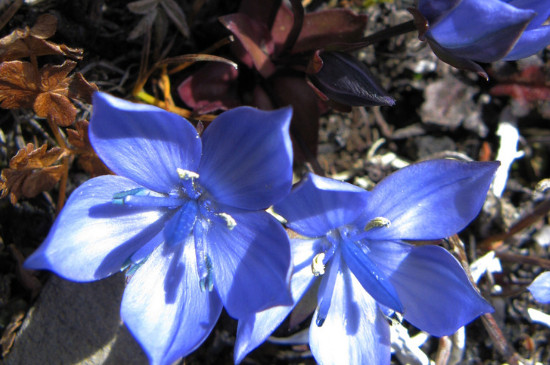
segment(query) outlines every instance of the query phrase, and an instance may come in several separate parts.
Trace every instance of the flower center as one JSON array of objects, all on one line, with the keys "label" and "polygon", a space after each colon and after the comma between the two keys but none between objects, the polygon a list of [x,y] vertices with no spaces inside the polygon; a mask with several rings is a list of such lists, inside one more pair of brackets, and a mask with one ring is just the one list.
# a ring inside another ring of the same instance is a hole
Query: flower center
[{"label": "flower center", "polygon": [[[328,247],[323,251],[314,256],[311,266],[312,272],[314,276],[324,276],[319,289],[319,301],[316,322],[317,326],[322,326],[328,314],[332,299],[337,276],[340,270],[342,249],[341,248],[342,244],[361,246],[361,250],[369,250],[366,246],[360,242],[366,232],[377,228],[388,227],[392,224],[387,218],[381,217],[376,217],[367,223],[362,231],[352,226],[345,226],[329,231],[326,236]],[[332,260],[328,268],[328,274],[325,275],[327,265]],[[362,251],[361,254],[366,254]]]},{"label": "flower center", "polygon": [[216,224],[222,224],[230,231],[238,224],[230,214],[221,211],[208,193],[199,183],[199,174],[191,171],[178,168],[177,172],[180,179],[180,187],[167,194],[157,193],[144,188],[138,188],[120,192],[113,195],[112,204],[151,209],[166,208],[171,216],[167,221],[164,227],[162,240],[156,243],[149,253],[163,241],[167,246],[174,246],[185,242],[191,234],[193,234],[200,288],[204,291],[213,289],[212,266],[212,261],[208,255],[207,241],[205,237],[211,225]]}]

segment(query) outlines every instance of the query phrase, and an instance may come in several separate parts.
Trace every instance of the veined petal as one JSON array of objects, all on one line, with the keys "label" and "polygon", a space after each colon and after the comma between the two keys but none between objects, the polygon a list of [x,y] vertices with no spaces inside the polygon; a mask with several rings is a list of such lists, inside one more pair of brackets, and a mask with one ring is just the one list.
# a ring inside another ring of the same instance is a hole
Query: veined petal
[{"label": "veined petal", "polygon": [[[483,37],[470,42],[466,42],[462,45],[457,45],[451,46],[441,43],[447,50],[458,58],[470,59],[475,61],[488,63],[496,61],[507,55],[517,42],[525,28],[529,20],[522,22],[514,23],[506,27],[492,33],[484,35]],[[428,36],[435,33],[428,31]]]},{"label": "veined petal", "polygon": [[243,212],[229,212],[236,222],[236,226],[230,229],[227,225],[217,222],[213,223],[206,233],[206,245],[208,254],[211,260],[214,285],[228,313],[238,320],[254,313],[276,305],[290,305],[292,301],[289,291],[291,257],[288,236],[280,224],[271,216],[264,212]]},{"label": "veined petal", "polygon": [[353,222],[360,214],[366,205],[370,193],[356,186],[343,182],[315,175],[310,173],[294,188],[288,196],[274,206],[274,210],[288,221],[288,227],[305,236],[312,237],[322,236],[331,230]]},{"label": "veined petal", "polygon": [[435,336],[451,335],[457,330],[482,314],[494,311],[491,307],[472,286],[463,269],[456,259],[444,249],[438,246],[429,245],[423,246],[413,246],[396,242],[381,242],[371,244],[369,255],[379,268],[385,272],[402,301],[404,310],[403,314],[405,319],[415,326]]},{"label": "veined petal", "polygon": [[399,312],[403,311],[402,303],[391,283],[386,276],[369,257],[369,255],[364,252],[353,242],[347,240],[341,243],[343,257],[351,271],[365,290],[378,302],[391,309]]},{"label": "veined petal", "polygon": [[514,47],[503,59],[510,61],[528,57],[538,52],[547,47],[550,43],[550,26],[546,25],[535,29],[525,31]]},{"label": "veined petal", "polygon": [[170,364],[193,351],[206,339],[214,326],[221,312],[222,304],[215,292],[204,292],[200,290],[192,235],[186,243],[173,246],[163,245],[158,247],[137,271],[126,288],[122,299],[121,316],[127,327],[143,348],[150,360],[151,364]]},{"label": "veined petal", "polygon": [[546,304],[550,303],[550,270],[539,275],[531,284],[528,289],[536,300],[539,302]]},{"label": "veined petal", "polygon": [[100,176],[86,182],[73,192],[54,224],[43,244],[25,261],[25,267],[31,269],[48,269],[67,279],[75,281],[92,281],[106,277],[120,270],[133,253],[153,239],[163,228],[166,214],[165,209],[144,209],[126,207],[112,204],[113,194],[142,186],[121,176]]},{"label": "veined petal", "polygon": [[251,210],[264,209],[283,198],[291,190],[293,153],[288,130],[292,113],[290,107],[273,111],[262,111],[248,107],[240,107],[225,112],[216,118],[203,134],[203,155],[199,170],[200,182],[217,201],[234,207]]},{"label": "veined petal", "polygon": [[387,177],[374,188],[369,198],[367,208],[360,220],[365,224],[376,217],[384,217],[391,222],[391,226],[370,230],[366,236],[370,239],[400,239],[411,240],[420,239],[425,240],[440,239],[449,236],[458,232],[474,219],[479,212],[485,200],[487,192],[499,163],[495,162],[462,162],[454,160],[432,160],[411,165],[396,172]]},{"label": "veined petal", "polygon": [[89,129],[89,134],[91,143],[98,155],[107,166],[118,175],[124,176],[154,191],[168,193],[179,184],[178,168],[192,171],[196,171],[200,162],[201,150],[201,143],[197,132],[189,122],[177,115],[153,106],[133,103],[102,93],[95,93],[93,100],[94,109]]},{"label": "veined petal", "polygon": [[295,270],[291,279],[291,293],[294,304],[287,306],[278,306],[253,314],[246,316],[239,320],[234,352],[234,360],[237,365],[253,350],[264,342],[284,320],[311,286],[315,279],[310,268],[311,262],[316,253],[314,248],[315,244],[315,240],[293,240],[292,245],[292,253]]},{"label": "veined petal", "polygon": [[[390,341],[389,326],[384,316],[378,307],[374,299],[370,297],[350,271],[343,265],[343,270],[339,272],[337,277],[330,309],[322,326],[317,326],[313,320],[310,329],[310,344],[311,350],[317,362],[325,365],[332,364],[348,364],[352,365],[369,364],[390,364]],[[313,318],[318,317],[316,312]]]},{"label": "veined petal", "polygon": [[509,40],[513,42],[509,46],[510,48],[534,16],[536,12],[516,8],[500,0],[462,0],[447,16],[439,21],[435,26],[431,26],[429,32],[438,43],[447,48],[458,48],[473,44],[488,36],[500,33],[507,28],[516,28],[516,33],[513,37],[501,38],[498,43],[504,43]]}]

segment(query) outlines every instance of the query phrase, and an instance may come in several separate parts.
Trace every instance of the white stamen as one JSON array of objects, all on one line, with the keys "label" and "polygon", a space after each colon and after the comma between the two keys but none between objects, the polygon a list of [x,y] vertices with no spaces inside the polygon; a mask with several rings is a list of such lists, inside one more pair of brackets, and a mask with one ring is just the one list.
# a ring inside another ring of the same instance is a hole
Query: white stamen
[{"label": "white stamen", "polygon": [[218,213],[217,215],[225,220],[226,223],[229,230],[233,230],[237,224],[237,223],[234,218],[230,215],[226,213]]},{"label": "white stamen", "polygon": [[177,172],[180,179],[185,180],[193,179],[197,179],[199,178],[199,174],[195,172],[187,170],[181,168],[177,168]]},{"label": "white stamen", "polygon": [[311,266],[312,272],[314,276],[319,276],[324,274],[325,272],[325,266],[323,262],[325,257],[325,253],[319,253],[313,258]]}]

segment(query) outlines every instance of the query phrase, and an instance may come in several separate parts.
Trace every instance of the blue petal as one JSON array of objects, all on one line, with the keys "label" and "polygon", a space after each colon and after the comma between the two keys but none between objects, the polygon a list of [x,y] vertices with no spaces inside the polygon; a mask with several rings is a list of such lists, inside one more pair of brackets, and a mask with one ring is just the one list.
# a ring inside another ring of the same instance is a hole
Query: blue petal
[{"label": "blue petal", "polygon": [[510,61],[528,57],[538,52],[547,47],[550,43],[550,26],[546,25],[539,28],[525,31],[514,47],[503,59]]},{"label": "blue petal", "polygon": [[236,364],[240,363],[249,353],[265,341],[282,322],[295,307],[295,306],[310,287],[316,278],[313,276],[310,265],[312,260],[316,253],[314,247],[316,242],[313,240],[293,240],[292,245],[292,253],[295,270],[292,276],[291,283],[291,293],[294,304],[289,306],[277,306],[245,317],[239,320],[234,352],[234,360]]},{"label": "blue petal", "polygon": [[396,172],[386,178],[375,187],[370,195],[366,211],[361,217],[362,225],[377,217],[383,217],[390,220],[391,226],[369,230],[366,235],[369,239],[382,239],[429,240],[445,238],[461,230],[477,216],[485,200],[487,192],[499,163],[495,162],[473,162],[469,163],[452,160],[432,160],[411,165]]},{"label": "blue petal", "polygon": [[539,275],[532,283],[528,288],[528,289],[532,294],[535,299],[539,302],[546,304],[550,304],[550,270]]},{"label": "blue petal", "polygon": [[462,0],[418,0],[418,9],[421,13],[428,21],[431,27],[433,26],[443,18],[449,14]]},{"label": "blue petal", "polygon": [[472,71],[488,80],[488,76],[482,67],[477,63],[470,59],[465,58],[461,57],[460,53],[454,51],[454,50],[445,48],[439,44],[434,40],[430,38],[426,38],[427,41],[432,50],[440,60],[449,64],[457,68]]},{"label": "blue petal", "polygon": [[550,0],[507,0],[506,2],[511,5],[519,9],[532,10],[536,12],[536,15],[533,19],[528,25],[527,30],[533,29],[541,26],[547,20],[550,15]]},{"label": "blue petal", "polygon": [[213,328],[221,312],[222,304],[215,292],[202,292],[199,286],[193,240],[191,235],[189,240],[183,244],[174,246],[163,245],[157,248],[138,270],[127,286],[122,299],[121,316],[127,327],[140,344],[150,359],[151,364],[171,364],[195,350],[207,337]]},{"label": "blue petal", "polygon": [[402,304],[394,288],[386,276],[369,257],[365,252],[364,252],[353,242],[347,240],[341,243],[343,257],[351,271],[363,287],[376,301],[385,306],[399,312],[403,311]]},{"label": "blue petal", "polygon": [[[310,344],[311,350],[317,362],[325,365],[332,364],[348,364],[352,365],[371,364],[390,364],[390,341],[389,326],[384,316],[377,306],[376,302],[363,288],[346,267],[337,277],[329,312],[322,326],[317,326],[313,320],[310,329]],[[313,318],[318,317],[316,312]]]},{"label": "blue petal", "polygon": [[[431,36],[441,45],[448,48],[460,48],[477,43],[487,37],[493,37],[499,34],[503,36],[491,47],[499,47],[504,44],[509,50],[517,38],[518,39],[521,33],[535,15],[535,11],[518,9],[500,0],[462,0],[458,6],[442,20],[430,29]],[[506,33],[502,35],[504,31],[509,28],[513,28],[516,32],[510,34]]]},{"label": "blue petal", "polygon": [[197,132],[189,122],[177,115],[150,105],[136,104],[101,93],[95,93],[93,101],[94,108],[89,130],[90,141],[95,150],[104,163],[117,174],[128,178],[154,191],[168,193],[179,185],[178,168],[192,171],[196,171],[200,162],[201,150],[201,144]]},{"label": "blue petal", "polygon": [[296,186],[286,198],[274,205],[274,211],[283,216],[288,222],[288,227],[301,234],[308,237],[317,237],[325,235],[328,231],[353,222],[360,214],[366,205],[370,193],[362,189],[350,184],[312,174],[308,174],[300,184]]},{"label": "blue petal", "polygon": [[455,258],[443,248],[431,245],[414,247],[409,245],[395,242],[380,242],[371,244],[369,256],[388,277],[398,294],[403,304],[404,309],[403,314],[405,319],[415,326],[435,336],[451,335],[457,330],[470,322],[481,314],[493,311],[492,307],[481,297],[471,284],[461,266]]},{"label": "blue petal", "polygon": [[513,24],[495,33],[485,35],[484,37],[463,46],[450,47],[446,46],[447,50],[458,57],[486,63],[494,62],[501,59],[511,51],[525,28],[526,22],[523,23]]},{"label": "blue petal", "polygon": [[225,223],[213,222],[206,234],[206,249],[211,260],[214,285],[228,313],[233,317],[239,319],[275,305],[288,305],[292,303],[289,287],[291,267],[290,248],[287,233],[274,218],[265,212],[252,212],[240,213],[229,212],[237,224],[231,229]]},{"label": "blue petal", "polygon": [[117,176],[101,176],[88,181],[76,189],[68,200],[64,208],[56,220],[43,244],[25,261],[25,267],[31,269],[45,269],[50,270],[67,279],[77,281],[90,281],[104,278],[120,270],[133,253],[153,239],[163,229],[166,211],[161,209],[154,210],[125,207],[111,204],[114,193],[141,187],[139,185],[123,177]]},{"label": "blue petal", "polygon": [[226,112],[217,117],[203,134],[203,156],[199,170],[200,182],[217,201],[238,208],[253,210],[264,209],[283,198],[290,191],[292,180],[292,169],[293,153],[288,130],[292,113],[290,107],[273,111],[262,111],[248,107],[239,107]]}]

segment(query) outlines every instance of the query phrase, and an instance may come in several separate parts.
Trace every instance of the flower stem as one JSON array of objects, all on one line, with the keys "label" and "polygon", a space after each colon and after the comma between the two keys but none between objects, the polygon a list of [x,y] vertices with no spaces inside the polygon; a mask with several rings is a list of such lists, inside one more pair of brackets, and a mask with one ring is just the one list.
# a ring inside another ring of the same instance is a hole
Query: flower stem
[{"label": "flower stem", "polygon": [[404,34],[417,30],[414,20],[411,20],[382,30],[374,33],[356,42],[345,45],[342,45],[341,51],[349,52],[360,49],[379,42]]}]

